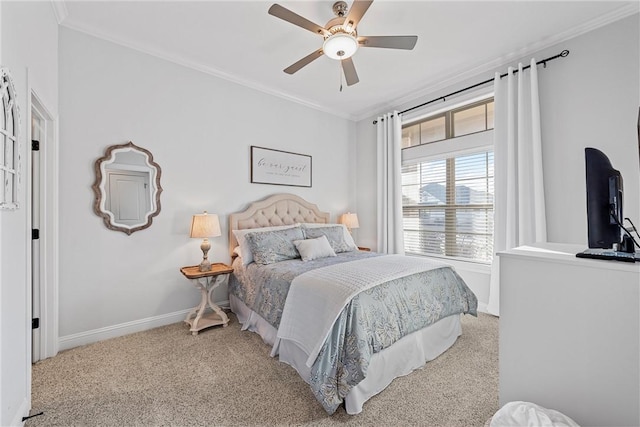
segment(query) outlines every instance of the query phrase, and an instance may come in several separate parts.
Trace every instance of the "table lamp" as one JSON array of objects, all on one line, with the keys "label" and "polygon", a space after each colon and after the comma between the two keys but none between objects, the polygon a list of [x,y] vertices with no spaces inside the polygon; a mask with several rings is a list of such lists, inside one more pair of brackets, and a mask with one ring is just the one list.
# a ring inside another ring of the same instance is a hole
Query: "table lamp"
[{"label": "table lamp", "polygon": [[200,247],[203,253],[203,259],[199,266],[199,270],[203,272],[211,270],[211,264],[208,259],[207,254],[211,247],[208,237],[215,237],[221,235],[219,220],[217,214],[208,214],[205,210],[204,213],[193,215],[190,234],[190,238],[204,238]]},{"label": "table lamp", "polygon": [[339,218],[338,223],[343,224],[346,226],[350,234],[352,231],[352,229],[359,228],[359,224],[357,214],[348,212],[344,214],[342,214]]}]

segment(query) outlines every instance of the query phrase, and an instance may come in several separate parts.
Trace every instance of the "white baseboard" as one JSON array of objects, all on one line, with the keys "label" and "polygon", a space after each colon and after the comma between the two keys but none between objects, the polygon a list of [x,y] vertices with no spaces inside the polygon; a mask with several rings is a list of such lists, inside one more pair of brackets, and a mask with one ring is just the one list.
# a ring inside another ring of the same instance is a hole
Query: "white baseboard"
[{"label": "white baseboard", "polygon": [[[151,329],[162,326],[183,321],[190,309],[180,311],[111,326],[93,330],[65,336],[59,338],[58,346],[60,351],[104,340]],[[487,313],[487,303],[482,302],[478,302],[478,312]],[[216,304],[223,308],[229,308],[229,301],[216,302]]]},{"label": "white baseboard", "polygon": [[488,309],[487,311],[488,303],[478,301],[477,311],[480,312],[489,314]]},{"label": "white baseboard", "polygon": [[[124,323],[70,335],[60,337],[58,343],[59,351],[70,349],[75,347],[92,343],[133,333],[147,330],[166,325],[183,321],[190,309],[180,311]],[[215,303],[223,308],[229,307],[229,300],[225,301]]]}]

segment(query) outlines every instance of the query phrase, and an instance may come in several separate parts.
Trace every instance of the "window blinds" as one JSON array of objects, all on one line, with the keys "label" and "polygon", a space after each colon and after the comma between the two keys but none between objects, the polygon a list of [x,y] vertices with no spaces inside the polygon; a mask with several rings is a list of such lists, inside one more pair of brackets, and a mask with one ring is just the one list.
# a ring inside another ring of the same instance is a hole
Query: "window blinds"
[{"label": "window blinds", "polygon": [[402,184],[405,250],[409,253],[444,256],[479,262],[491,262],[493,255],[493,217],[494,171],[492,149],[470,154],[452,154],[447,157],[434,160],[421,161],[404,165],[402,172]]}]

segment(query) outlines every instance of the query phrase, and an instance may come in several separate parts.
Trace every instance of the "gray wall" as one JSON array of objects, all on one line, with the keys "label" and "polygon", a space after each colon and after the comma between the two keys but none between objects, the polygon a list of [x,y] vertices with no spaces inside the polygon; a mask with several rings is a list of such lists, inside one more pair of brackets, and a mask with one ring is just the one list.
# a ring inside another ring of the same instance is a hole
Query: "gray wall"
[{"label": "gray wall", "polygon": [[[60,327],[61,349],[105,337],[99,332],[187,310],[199,302],[199,292],[178,272],[181,266],[198,264],[201,260],[200,239],[188,238],[191,216],[204,210],[219,215],[223,236],[210,239],[212,246],[209,256],[210,261],[229,262],[227,236],[228,214],[245,208],[249,202],[280,192],[294,193],[318,204],[321,209],[330,212],[333,220],[348,209],[351,196],[348,183],[353,182],[355,127],[353,122],[311,109],[127,48],[64,28],[60,31],[60,219]],[[109,230],[92,210],[93,194],[92,190],[94,161],[103,155],[107,146],[130,141],[150,151],[162,169],[161,211],[149,228],[130,235]],[[250,184],[250,145],[284,150],[312,156],[313,184],[311,188]],[[213,298],[219,301],[227,300],[226,287],[220,287]],[[165,321],[176,321],[175,317],[167,317]]]},{"label": "gray wall", "polygon": [[58,58],[57,53],[58,29],[50,1],[37,2],[0,2],[1,18],[0,24],[1,44],[0,64],[11,71],[16,88],[18,105],[21,117],[20,134],[21,178],[18,195],[19,209],[15,211],[0,211],[0,420],[0,425],[18,425],[30,409],[31,378],[30,374],[31,364],[31,299],[30,246],[27,239],[30,233],[30,206],[28,202],[30,181],[30,145],[28,141],[30,91],[34,91],[53,115],[57,115],[58,99]]},{"label": "gray wall", "polygon": [[561,44],[554,48],[547,49],[536,56],[542,58],[566,48],[572,51],[568,57],[549,64],[547,70],[541,69],[539,74],[544,167],[547,208],[548,240],[553,242],[587,244],[586,204],[584,159],[584,147],[600,148],[623,175],[625,191],[625,216],[640,223],[640,170],[637,127],[640,102],[640,45],[639,16],[637,14]]},{"label": "gray wall", "polygon": [[[555,55],[565,49],[571,50],[568,57],[549,62],[546,69],[539,65],[539,87],[540,93],[548,240],[554,242],[587,244],[584,148],[588,146],[599,148],[607,154],[614,166],[623,174],[625,190],[625,215],[640,224],[640,171],[637,126],[640,97],[640,56],[639,16],[636,14],[522,58],[527,65],[531,56],[538,60]],[[376,131],[372,123],[374,116],[357,122],[357,209],[361,227],[358,231],[361,244],[376,247],[376,197],[370,183],[375,185]],[[468,263],[463,263],[457,268],[483,304],[488,296],[488,272],[483,272]],[[403,110],[492,77],[495,71],[506,72],[506,66],[485,73],[411,102],[388,109]]]}]

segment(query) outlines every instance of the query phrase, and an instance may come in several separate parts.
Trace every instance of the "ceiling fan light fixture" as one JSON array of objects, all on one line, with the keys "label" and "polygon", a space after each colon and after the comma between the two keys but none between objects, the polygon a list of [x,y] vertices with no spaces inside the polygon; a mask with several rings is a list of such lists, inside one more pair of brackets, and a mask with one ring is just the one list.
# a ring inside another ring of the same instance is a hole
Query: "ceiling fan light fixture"
[{"label": "ceiling fan light fixture", "polygon": [[323,53],[332,59],[339,60],[346,59],[354,55],[358,48],[358,42],[356,38],[350,34],[342,33],[337,33],[326,38],[323,44]]},{"label": "ceiling fan light fixture", "polygon": [[367,48],[382,48],[412,50],[417,42],[417,36],[358,36],[357,28],[362,18],[374,0],[353,0],[350,10],[344,0],[338,0],[333,5],[333,10],[336,17],[329,20],[325,26],[321,26],[278,4],[273,4],[267,12],[271,15],[323,37],[324,41],[321,49],[317,49],[308,55],[283,70],[287,74],[293,74],[320,57],[324,55],[339,62],[348,86],[356,84],[359,80],[353,61],[350,59],[360,47]]}]

